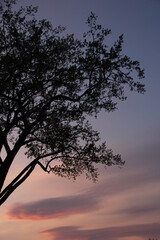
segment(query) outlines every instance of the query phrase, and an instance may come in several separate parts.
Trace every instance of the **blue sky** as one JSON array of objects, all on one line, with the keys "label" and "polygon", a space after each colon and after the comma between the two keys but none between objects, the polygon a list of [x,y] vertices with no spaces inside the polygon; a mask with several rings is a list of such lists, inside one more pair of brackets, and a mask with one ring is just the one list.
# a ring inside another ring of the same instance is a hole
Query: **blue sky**
[{"label": "blue sky", "polygon": [[[124,239],[135,240],[144,240],[150,237],[160,238],[160,109],[160,96],[159,92],[160,86],[160,30],[159,26],[160,20],[160,0],[154,0],[33,0],[19,0],[18,5],[31,4],[39,6],[38,18],[48,18],[55,26],[60,25],[68,27],[66,32],[73,33],[80,38],[86,29],[85,21],[92,10],[98,16],[99,23],[113,31],[109,41],[114,42],[120,34],[124,34],[123,53],[140,62],[145,71],[146,94],[142,95],[134,93],[128,93],[128,100],[118,104],[118,110],[108,114],[103,112],[98,116],[97,120],[93,119],[91,121],[95,129],[99,130],[102,140],[106,140],[108,144],[116,153],[120,153],[126,162],[122,169],[112,167],[106,170],[100,169],[100,177],[98,183],[94,184],[85,180],[83,175],[74,183],[68,180],[45,174],[38,169],[32,175],[13,195],[1,209],[0,228],[0,239],[4,240],[13,239],[35,240],[39,239],[56,240],[104,240],[109,239],[120,240]],[[13,172],[22,165],[20,158],[26,161],[21,152],[13,170]]]}]

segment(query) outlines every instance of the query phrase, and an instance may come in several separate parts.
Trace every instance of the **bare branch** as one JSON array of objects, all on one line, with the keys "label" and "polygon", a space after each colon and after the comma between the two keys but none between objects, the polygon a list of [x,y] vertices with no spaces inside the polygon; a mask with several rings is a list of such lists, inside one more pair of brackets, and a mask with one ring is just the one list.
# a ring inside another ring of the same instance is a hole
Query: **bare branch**
[{"label": "bare branch", "polygon": [[18,186],[20,186],[30,175],[34,169],[36,164],[36,163],[29,165],[14,179],[0,194],[0,205],[2,205],[6,200]]}]

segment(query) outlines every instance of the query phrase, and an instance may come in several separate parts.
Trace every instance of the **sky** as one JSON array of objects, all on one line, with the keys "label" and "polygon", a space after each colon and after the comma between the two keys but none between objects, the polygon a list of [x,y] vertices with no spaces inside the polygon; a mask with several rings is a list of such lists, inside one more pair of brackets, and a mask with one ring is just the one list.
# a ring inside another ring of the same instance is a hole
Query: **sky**
[{"label": "sky", "polygon": [[[146,92],[143,96],[135,93],[128,93],[128,100],[118,104],[118,109],[112,113],[101,113],[96,120],[90,119],[94,128],[99,131],[102,141],[106,140],[109,147],[113,149],[115,153],[120,153],[126,164],[121,168],[111,167],[106,169],[100,168],[100,175],[97,183],[93,183],[82,176],[75,182],[44,173],[38,167],[27,181],[18,189],[13,194],[0,209],[0,240],[7,240],[11,239],[22,240],[102,240],[143,240],[151,238],[160,239],[160,110],[160,74],[159,70],[160,66],[160,0],[38,0],[18,0],[18,5],[39,5],[38,18],[45,18],[51,21],[55,27],[59,25],[66,26],[68,33],[75,33],[76,37],[81,37],[86,29],[85,22],[91,11],[97,15],[99,23],[112,30],[111,40],[116,40],[120,34],[124,34],[123,52],[135,60],[139,60],[145,71],[145,78]],[[11,176],[27,161],[21,151],[13,167]]]}]

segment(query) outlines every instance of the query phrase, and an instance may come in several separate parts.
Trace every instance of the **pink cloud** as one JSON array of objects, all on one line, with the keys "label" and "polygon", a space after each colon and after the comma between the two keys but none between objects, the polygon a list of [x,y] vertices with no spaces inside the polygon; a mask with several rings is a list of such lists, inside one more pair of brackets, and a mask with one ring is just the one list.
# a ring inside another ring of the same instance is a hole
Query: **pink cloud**
[{"label": "pink cloud", "polygon": [[[74,214],[86,213],[97,210],[100,206],[101,199],[105,197],[106,201],[116,195],[118,200],[119,195],[129,192],[133,191],[136,193],[134,199],[136,200],[136,195],[141,194],[139,187],[146,189],[148,189],[148,184],[153,184],[153,190],[154,188],[154,183],[160,183],[159,166],[158,157],[154,157],[155,161],[153,165],[153,160],[151,161],[151,156],[149,153],[150,147],[148,146],[143,148],[147,153],[147,157],[141,153],[141,149],[135,151],[135,154],[132,169],[124,171],[116,172],[116,176],[114,175],[108,179],[106,178],[104,182],[99,183],[93,188],[89,192],[82,195],[77,195],[65,197],[53,198],[49,198],[33,202],[16,204],[11,206],[7,214],[9,218],[16,219],[41,220],[55,218],[60,218],[73,215]],[[119,214],[122,218],[126,218],[130,217],[138,220],[140,216],[145,216],[147,217],[154,213],[158,215],[160,212],[159,192],[155,195],[153,195],[152,201],[146,201],[146,197],[144,194],[144,202],[139,203],[138,201],[134,201],[136,203],[131,205],[127,204],[118,208],[112,209],[112,214]],[[158,156],[159,143],[154,142],[155,156]],[[144,161],[147,161],[149,168],[145,169]],[[137,165],[137,161],[140,161],[141,165]],[[152,187],[148,190],[152,192]],[[142,159],[138,157],[143,155]]]},{"label": "pink cloud", "polygon": [[29,203],[20,204],[16,204],[10,207],[9,211],[7,212],[7,216],[12,219],[16,219],[35,220],[41,220],[53,218],[58,218],[65,217],[69,215],[78,214],[92,211],[98,208],[98,202],[97,200],[93,198],[89,198],[87,194],[85,195],[79,195],[66,197],[52,198],[37,201]]},{"label": "pink cloud", "polygon": [[66,227],[62,227],[50,229],[42,232],[41,233],[49,234],[53,239],[54,240],[63,240],[61,239],[70,240],[102,240],[106,239],[115,240],[119,238],[126,237],[143,237],[146,239],[150,237],[151,236],[156,238],[160,237],[160,223],[153,223],[151,224],[132,225],[128,226],[114,227],[98,229],[90,229],[84,230],[74,226]]},{"label": "pink cloud", "polygon": [[[84,194],[65,197],[49,198],[33,202],[16,204],[10,207],[7,213],[8,217],[12,219],[38,220],[40,220],[55,218],[60,218],[73,215],[82,213],[86,213],[97,210],[100,207],[101,197],[108,199],[111,199],[115,194],[118,195],[131,190],[135,190],[136,187],[141,185],[145,187],[149,181],[148,174],[145,178],[139,174],[140,175],[135,175],[131,171],[127,174],[118,175],[116,178],[111,178],[109,182],[102,182],[98,184],[88,192]],[[159,212],[160,204],[156,197],[152,203],[143,201],[145,202],[142,204],[137,204],[135,201],[135,205],[121,207],[115,210],[112,210],[112,214],[119,214],[137,218],[140,216],[148,215],[152,213],[156,213]],[[130,177],[128,181],[129,175]]]}]

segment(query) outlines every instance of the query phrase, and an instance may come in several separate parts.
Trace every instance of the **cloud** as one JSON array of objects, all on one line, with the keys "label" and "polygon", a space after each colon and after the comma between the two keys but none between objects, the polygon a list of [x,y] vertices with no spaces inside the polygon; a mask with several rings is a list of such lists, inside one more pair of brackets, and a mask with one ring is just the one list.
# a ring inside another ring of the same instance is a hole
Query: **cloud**
[{"label": "cloud", "polygon": [[[118,210],[117,206],[115,209],[106,209],[107,212],[110,211],[110,214],[118,214],[130,216],[134,216],[134,217],[148,214],[155,213],[160,209],[160,204],[155,200],[158,198],[153,195],[151,202],[145,199],[145,191],[148,187],[148,183],[153,180],[153,184],[158,181],[157,177],[152,179],[152,178],[147,175],[132,171],[128,171],[111,178],[106,182],[107,178],[102,181],[101,183],[97,183],[90,191],[83,194],[79,194],[72,196],[65,197],[49,198],[32,202],[26,203],[22,203],[16,204],[10,207],[7,213],[8,217],[13,219],[40,220],[55,218],[60,218],[77,214],[84,213],[94,212],[100,208],[101,199],[105,198],[106,202],[112,199],[113,196],[117,196],[117,198],[125,193],[128,195],[133,191],[136,193],[133,201],[125,203],[126,200],[124,199],[124,207],[120,205]],[[152,189],[150,189],[150,190],[152,194]],[[153,202],[153,197],[155,199]]]},{"label": "cloud", "polygon": [[147,238],[151,236],[156,238],[160,236],[160,223],[154,223],[150,224],[133,225],[127,226],[115,227],[96,229],[89,229],[85,230],[74,226],[66,227],[62,227],[50,229],[45,231],[41,232],[49,235],[54,238],[52,239],[54,240],[63,240],[61,239],[70,240],[102,240],[106,239],[115,240],[119,238],[126,237],[143,237]]},{"label": "cloud", "polygon": [[[120,176],[116,178],[110,179],[110,181],[106,183],[106,182],[97,183],[94,187],[90,189],[90,191],[83,194],[79,194],[72,196],[52,198],[48,198],[41,200],[36,201],[27,203],[18,203],[11,206],[7,212],[7,216],[12,219],[38,220],[41,220],[55,218],[60,218],[77,214],[84,213],[92,212],[96,210],[100,207],[101,198],[110,199],[116,194],[118,195],[123,192],[127,191],[135,186],[135,180],[131,181],[131,174],[130,176],[130,181],[126,181],[126,176]],[[135,179],[133,174],[133,179]]]},{"label": "cloud", "polygon": [[[112,205],[109,210],[109,205],[106,204],[106,212],[104,213],[117,214],[123,216],[138,218],[141,216],[149,216],[155,214],[160,211],[160,205],[157,199],[159,199],[159,190],[155,188],[160,182],[159,167],[160,161],[158,162],[159,157],[158,146],[158,139],[159,133],[157,130],[157,136],[155,132],[154,133],[155,140],[151,135],[152,142],[155,144],[150,144],[150,140],[147,138],[146,142],[140,145],[134,156],[133,151],[131,154],[135,160],[133,165],[122,169],[121,170],[111,171],[111,174],[105,176],[103,173],[103,180],[99,182],[86,193],[72,196],[55,198],[49,198],[33,202],[16,204],[9,209],[8,214],[9,218],[16,219],[26,219],[39,220],[55,218],[60,218],[76,214],[92,212],[98,210],[100,207],[101,199],[105,200],[106,202],[112,200],[112,197],[117,197],[117,202],[113,210]],[[121,197],[121,202],[118,201],[120,195]]]},{"label": "cloud", "polygon": [[142,203],[138,205],[138,204],[128,206],[124,208],[119,209],[121,210],[112,211],[112,214],[120,214],[121,216],[121,217],[125,215],[125,216],[135,218],[135,219],[143,216],[147,216],[158,215],[158,213],[160,217],[160,204],[158,200],[157,199],[157,203],[154,204],[154,202],[146,204],[144,203],[143,205]]},{"label": "cloud", "polygon": [[29,203],[20,204],[16,204],[11,207],[7,213],[8,217],[14,219],[22,219],[41,220],[55,218],[65,217],[70,215],[93,211],[94,209],[98,208],[98,201],[95,199],[90,199],[87,194],[85,195],[78,195],[66,197],[62,197],[52,198],[41,200]]}]

